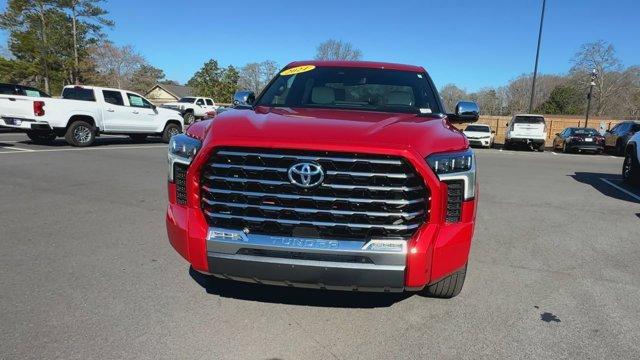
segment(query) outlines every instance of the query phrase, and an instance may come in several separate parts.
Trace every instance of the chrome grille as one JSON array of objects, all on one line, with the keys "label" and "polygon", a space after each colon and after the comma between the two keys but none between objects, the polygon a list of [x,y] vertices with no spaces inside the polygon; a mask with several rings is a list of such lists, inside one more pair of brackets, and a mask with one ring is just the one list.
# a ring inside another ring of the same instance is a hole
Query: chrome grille
[{"label": "chrome grille", "polygon": [[[376,155],[264,149],[224,148],[216,151],[205,165],[201,174],[201,206],[210,226],[247,231],[254,233],[279,236],[360,239],[395,237],[409,238],[426,219],[429,195],[422,180],[409,163],[402,158]],[[307,189],[296,186],[289,181],[287,173],[292,165],[306,161],[321,165],[326,175],[322,184],[314,188]]]}]

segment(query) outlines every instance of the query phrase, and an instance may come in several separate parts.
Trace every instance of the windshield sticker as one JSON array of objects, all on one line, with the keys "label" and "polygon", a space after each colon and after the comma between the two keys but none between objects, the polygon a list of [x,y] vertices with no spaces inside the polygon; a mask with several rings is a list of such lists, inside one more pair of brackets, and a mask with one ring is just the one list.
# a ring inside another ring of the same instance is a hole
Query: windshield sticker
[{"label": "windshield sticker", "polygon": [[312,70],[315,69],[315,65],[302,65],[304,66],[299,66],[288,69],[281,72],[280,75],[285,76],[292,75],[304,72],[307,72]]},{"label": "windshield sticker", "polygon": [[419,110],[421,114],[431,114],[432,112],[433,111],[429,108],[420,108]]}]

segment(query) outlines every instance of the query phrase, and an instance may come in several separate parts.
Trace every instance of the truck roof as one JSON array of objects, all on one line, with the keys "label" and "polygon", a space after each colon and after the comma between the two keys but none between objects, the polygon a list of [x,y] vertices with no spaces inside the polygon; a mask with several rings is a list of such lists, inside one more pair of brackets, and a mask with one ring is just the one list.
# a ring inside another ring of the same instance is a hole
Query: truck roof
[{"label": "truck roof", "polygon": [[101,90],[116,91],[126,91],[134,93],[135,91],[123,89],[96,86],[84,85],[66,85],[68,86],[64,86],[64,88],[73,88],[77,87],[87,89]]},{"label": "truck roof", "polygon": [[297,66],[308,65],[314,65],[320,67],[344,67],[367,68],[375,68],[417,72],[427,72],[424,68],[420,66],[409,65],[383,62],[361,61],[329,60],[331,61],[321,60],[311,60],[309,61],[295,61],[288,64],[285,68],[289,68]]}]

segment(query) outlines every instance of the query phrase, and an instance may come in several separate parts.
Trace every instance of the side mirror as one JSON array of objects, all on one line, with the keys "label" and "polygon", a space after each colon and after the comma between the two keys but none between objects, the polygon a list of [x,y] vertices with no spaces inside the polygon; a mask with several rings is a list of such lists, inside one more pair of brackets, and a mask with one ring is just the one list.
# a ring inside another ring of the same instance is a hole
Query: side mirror
[{"label": "side mirror", "polygon": [[494,130],[492,130],[491,133],[494,134],[497,132]]},{"label": "side mirror", "polygon": [[449,121],[456,123],[465,123],[476,122],[479,118],[479,110],[478,106],[475,102],[465,101],[459,101],[456,105],[454,114],[448,114]]},{"label": "side mirror", "polygon": [[560,133],[556,133],[555,135],[559,137],[560,135]]},{"label": "side mirror", "polygon": [[255,93],[251,91],[239,91],[234,94],[233,101],[234,108],[235,107],[248,107],[252,106],[255,101]]}]

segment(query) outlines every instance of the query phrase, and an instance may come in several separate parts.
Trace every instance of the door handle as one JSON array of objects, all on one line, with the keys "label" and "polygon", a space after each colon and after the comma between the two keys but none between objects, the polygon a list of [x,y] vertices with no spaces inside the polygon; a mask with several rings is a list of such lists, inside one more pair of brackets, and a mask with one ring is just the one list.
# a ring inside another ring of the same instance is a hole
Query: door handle
[{"label": "door handle", "polygon": [[139,112],[137,111],[133,111],[133,114],[139,114]]},{"label": "door handle", "polygon": [[116,110],[109,108],[105,110],[108,112],[113,112]]}]

